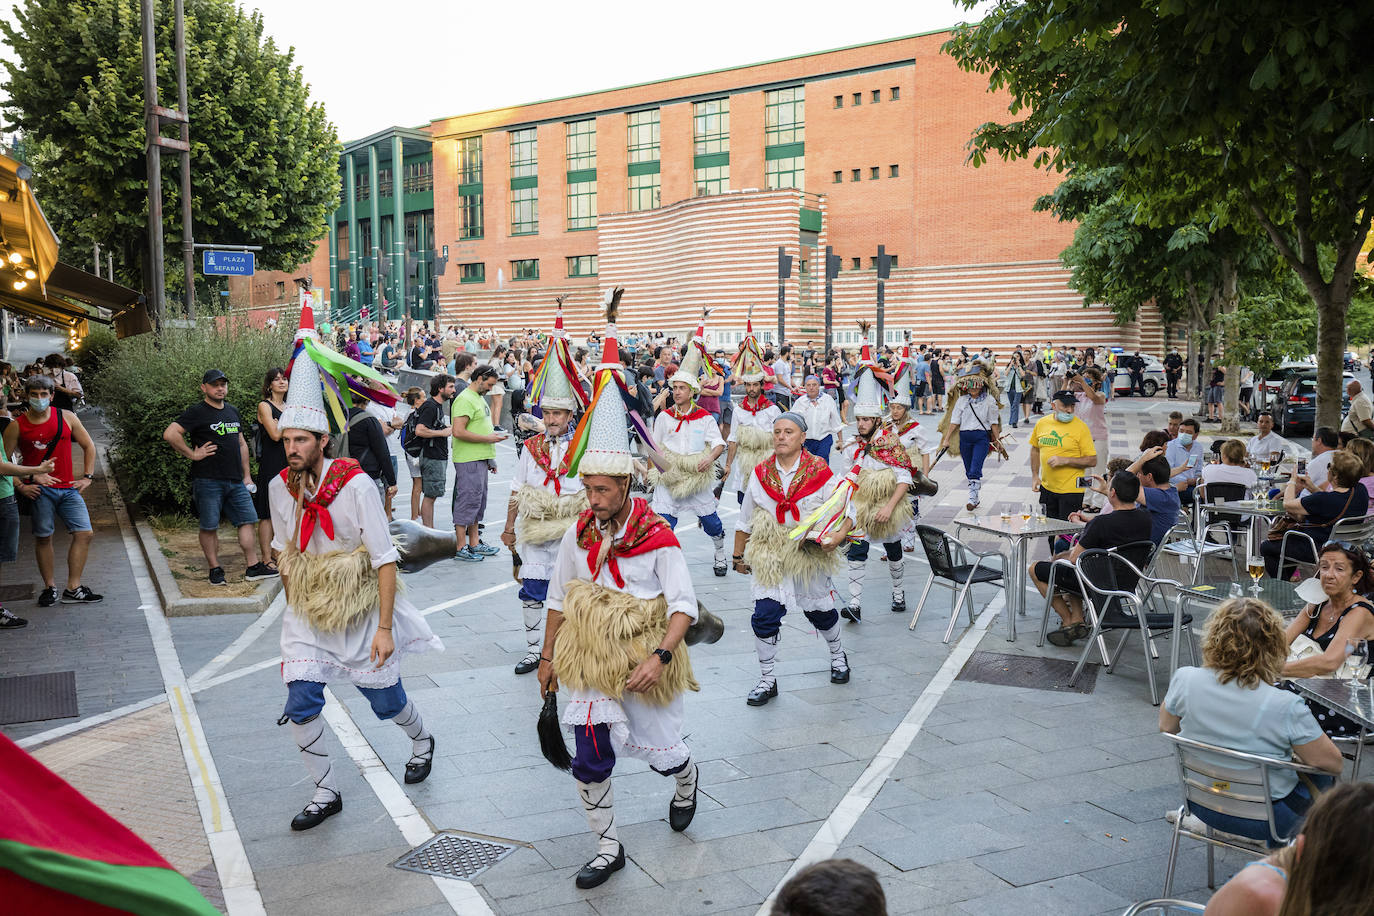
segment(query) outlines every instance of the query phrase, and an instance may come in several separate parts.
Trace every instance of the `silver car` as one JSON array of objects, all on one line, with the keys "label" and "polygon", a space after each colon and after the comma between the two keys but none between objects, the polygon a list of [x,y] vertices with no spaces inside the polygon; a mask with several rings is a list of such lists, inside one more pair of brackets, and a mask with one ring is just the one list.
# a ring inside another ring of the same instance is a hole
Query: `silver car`
[{"label": "silver car", "polygon": [[[1141,356],[1146,363],[1142,387],[1146,397],[1152,397],[1165,386],[1166,381],[1162,362],[1154,356],[1142,353]],[[1113,384],[1113,392],[1116,396],[1133,394],[1133,384],[1130,372],[1121,366],[1125,360],[1134,354],[1117,354],[1118,366]]]}]

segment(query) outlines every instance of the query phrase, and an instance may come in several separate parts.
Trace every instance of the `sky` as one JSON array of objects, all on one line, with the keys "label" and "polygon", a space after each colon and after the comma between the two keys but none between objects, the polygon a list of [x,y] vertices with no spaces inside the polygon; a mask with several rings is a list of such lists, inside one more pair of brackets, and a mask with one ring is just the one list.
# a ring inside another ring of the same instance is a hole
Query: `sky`
[{"label": "sky", "polygon": [[784,57],[943,28],[978,17],[978,13],[948,0],[867,0],[860,4],[798,0],[781,4],[756,0],[710,0],[661,4],[616,0],[488,2],[421,0],[244,0],[244,7],[258,9],[279,47],[293,46],[314,100],[323,102],[344,143],[393,125],[417,127],[437,118]]}]

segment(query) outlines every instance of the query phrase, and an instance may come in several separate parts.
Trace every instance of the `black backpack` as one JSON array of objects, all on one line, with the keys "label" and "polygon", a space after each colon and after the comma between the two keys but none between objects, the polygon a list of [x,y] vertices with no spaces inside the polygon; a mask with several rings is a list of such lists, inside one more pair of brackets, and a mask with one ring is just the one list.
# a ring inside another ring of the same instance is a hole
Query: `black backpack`
[{"label": "black backpack", "polygon": [[404,422],[401,432],[401,443],[403,451],[410,457],[418,459],[421,455],[425,440],[417,435],[416,430],[418,419],[418,409],[414,409]]}]

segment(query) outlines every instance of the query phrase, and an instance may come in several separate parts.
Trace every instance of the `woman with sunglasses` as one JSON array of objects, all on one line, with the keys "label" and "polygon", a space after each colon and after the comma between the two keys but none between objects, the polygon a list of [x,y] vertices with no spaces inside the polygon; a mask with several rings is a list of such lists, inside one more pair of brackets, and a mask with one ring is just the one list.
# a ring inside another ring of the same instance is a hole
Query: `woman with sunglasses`
[{"label": "woman with sunglasses", "polygon": [[[1300,634],[1313,641],[1322,649],[1322,653],[1286,661],[1281,675],[1286,678],[1303,678],[1333,675],[1345,662],[1347,640],[1374,640],[1374,603],[1361,595],[1374,584],[1374,572],[1363,550],[1343,542],[1330,541],[1322,547],[1318,556],[1318,574],[1325,601],[1307,605],[1287,627],[1286,638],[1290,647]],[[1332,736],[1359,736],[1360,725],[1318,703],[1309,700],[1308,705],[1324,732]]]}]

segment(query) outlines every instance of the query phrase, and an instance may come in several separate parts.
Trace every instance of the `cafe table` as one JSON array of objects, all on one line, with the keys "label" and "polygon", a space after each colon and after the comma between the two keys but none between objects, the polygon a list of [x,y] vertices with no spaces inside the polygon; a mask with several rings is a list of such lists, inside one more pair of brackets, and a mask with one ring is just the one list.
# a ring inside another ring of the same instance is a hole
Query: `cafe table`
[{"label": "cafe table", "polygon": [[1029,545],[1035,537],[1045,538],[1078,533],[1086,526],[1082,523],[1033,515],[1025,520],[1017,513],[1010,515],[992,515],[958,517],[953,520],[958,527],[993,535],[1006,542],[1007,548],[1003,555],[1005,584],[1007,595],[1008,642],[1016,639],[1016,617],[1025,614],[1025,590],[1028,584],[1028,563]]},{"label": "cafe table", "polygon": [[[1285,514],[1281,500],[1257,499],[1244,499],[1201,504],[1201,508],[1206,516],[1218,514],[1247,517],[1249,522],[1246,528],[1246,560],[1259,557],[1257,541],[1257,523],[1259,519],[1265,519],[1271,522],[1276,518]],[[1204,530],[1207,524],[1204,517]]]},{"label": "cafe table", "polygon": [[[1232,585],[1240,587],[1240,596],[1258,598],[1272,607],[1286,618],[1293,618],[1307,603],[1296,594],[1300,582],[1270,578],[1266,576],[1254,583],[1237,582],[1230,578],[1216,578],[1194,584],[1180,584],[1180,617],[1184,608],[1191,605],[1215,606],[1233,596]],[[1178,665],[1178,643],[1176,639],[1171,649],[1171,677]],[[1258,585],[1258,593],[1253,589]]]},{"label": "cafe table", "polygon": [[1366,738],[1374,729],[1374,680],[1361,682],[1352,690],[1346,678],[1304,678],[1291,681],[1300,694],[1323,705],[1344,716],[1361,727],[1355,758],[1355,767],[1351,779],[1358,778],[1360,751]]}]

